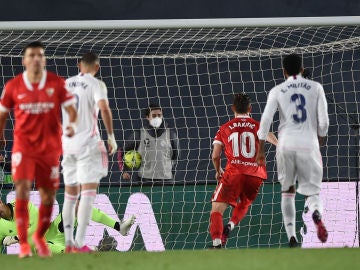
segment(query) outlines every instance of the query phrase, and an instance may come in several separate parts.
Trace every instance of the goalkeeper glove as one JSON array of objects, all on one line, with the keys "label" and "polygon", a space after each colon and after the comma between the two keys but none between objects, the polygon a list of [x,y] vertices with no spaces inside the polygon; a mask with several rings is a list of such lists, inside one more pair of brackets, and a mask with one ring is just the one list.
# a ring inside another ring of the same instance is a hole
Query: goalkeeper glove
[{"label": "goalkeeper glove", "polygon": [[108,144],[110,153],[108,154],[112,155],[115,154],[116,151],[118,146],[117,145],[117,144],[115,140],[114,134],[108,134],[108,142],[107,140]]},{"label": "goalkeeper glove", "polygon": [[13,244],[15,244],[19,242],[19,240],[17,236],[7,236],[3,239],[2,244],[5,246],[9,246]]}]

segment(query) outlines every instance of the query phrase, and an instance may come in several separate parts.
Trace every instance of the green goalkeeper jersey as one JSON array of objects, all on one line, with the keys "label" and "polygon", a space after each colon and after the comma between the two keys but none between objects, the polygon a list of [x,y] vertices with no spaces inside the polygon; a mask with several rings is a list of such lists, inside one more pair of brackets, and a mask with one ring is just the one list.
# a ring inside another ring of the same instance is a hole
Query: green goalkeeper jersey
[{"label": "green goalkeeper jersey", "polygon": [[[7,236],[17,236],[16,222],[15,222],[14,218],[16,210],[15,203],[15,201],[12,202],[7,204],[10,208],[12,213],[12,218],[11,220],[7,220],[2,218],[0,218],[0,245],[2,248],[2,243],[3,239]],[[37,207],[30,202],[28,203],[29,215],[29,222],[28,235],[28,239],[29,243],[32,243],[31,236],[35,231],[37,226],[38,218],[38,211]]]}]

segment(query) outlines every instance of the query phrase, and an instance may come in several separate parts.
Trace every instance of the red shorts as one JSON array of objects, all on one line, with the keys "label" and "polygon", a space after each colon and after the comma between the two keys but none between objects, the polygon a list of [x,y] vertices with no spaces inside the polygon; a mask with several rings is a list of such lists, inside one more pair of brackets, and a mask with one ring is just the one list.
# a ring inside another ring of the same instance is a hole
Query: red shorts
[{"label": "red shorts", "polygon": [[18,151],[12,154],[12,174],[14,182],[21,180],[35,181],[36,188],[43,188],[56,190],[59,186],[59,163],[60,155],[56,153],[50,153],[46,155],[38,156],[30,156]]},{"label": "red shorts", "polygon": [[250,203],[254,201],[259,191],[259,189],[264,179],[254,176],[247,175],[237,172],[229,172],[225,171],[221,180],[218,184],[214,193],[213,193],[211,201],[214,202],[224,202],[234,207],[237,205],[239,198],[243,203],[246,199]]}]

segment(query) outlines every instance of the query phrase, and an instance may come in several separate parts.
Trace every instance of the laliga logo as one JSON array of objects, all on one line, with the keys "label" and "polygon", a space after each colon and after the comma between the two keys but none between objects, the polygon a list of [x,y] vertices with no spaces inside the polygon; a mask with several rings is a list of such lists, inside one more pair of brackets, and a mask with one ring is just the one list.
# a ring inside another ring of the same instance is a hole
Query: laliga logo
[{"label": "laliga logo", "polygon": [[[123,218],[124,220],[132,215],[136,215],[136,222],[131,228],[127,236],[123,236],[116,230],[99,223],[91,221],[88,227],[85,240],[85,243],[90,246],[97,246],[100,240],[103,238],[104,230],[106,230],[108,234],[116,239],[118,243],[117,250],[122,251],[129,251],[134,239],[136,230],[138,228],[143,238],[146,251],[164,251],[165,249],[149,198],[144,193],[134,193],[129,197],[126,209]],[[108,196],[104,194],[97,194],[94,204],[94,207],[99,209],[104,212],[117,221],[120,221],[118,216]],[[30,201],[39,208],[40,200],[39,191],[31,191]],[[14,254],[18,252],[18,245],[12,245],[7,248],[7,254]],[[57,201],[56,201],[53,208],[52,221],[59,213],[59,206]],[[7,194],[7,202],[15,201],[15,192],[13,191]]]},{"label": "laliga logo", "polygon": [[[91,221],[90,225],[94,231],[91,235],[91,239],[93,239],[96,244],[102,239],[104,230],[107,230],[109,235],[114,237],[118,243],[117,250],[122,251],[128,251],[131,247],[137,227],[140,230],[146,250],[149,251],[164,251],[165,249],[150,201],[146,195],[142,193],[134,193],[129,198],[123,219],[126,219],[132,215],[135,215],[136,219],[135,223],[131,228],[127,236],[120,235],[119,232],[104,225]],[[95,202],[95,206],[109,215],[114,219],[119,220],[115,211],[108,197],[104,194],[98,194]]]}]

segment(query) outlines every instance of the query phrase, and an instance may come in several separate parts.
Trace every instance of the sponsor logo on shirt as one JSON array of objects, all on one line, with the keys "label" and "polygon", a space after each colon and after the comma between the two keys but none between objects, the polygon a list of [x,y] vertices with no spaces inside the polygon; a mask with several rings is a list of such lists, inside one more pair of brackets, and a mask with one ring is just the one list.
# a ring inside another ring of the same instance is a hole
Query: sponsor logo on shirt
[{"label": "sponsor logo on shirt", "polygon": [[36,103],[23,103],[19,104],[19,109],[25,111],[26,113],[33,114],[39,114],[46,113],[53,109],[55,106],[56,105],[52,102],[38,102]]},{"label": "sponsor logo on shirt", "polygon": [[259,165],[255,162],[256,163],[252,162],[246,162],[239,160],[233,159],[232,161],[231,159],[231,164],[237,164],[247,166],[252,166],[256,167]]}]

